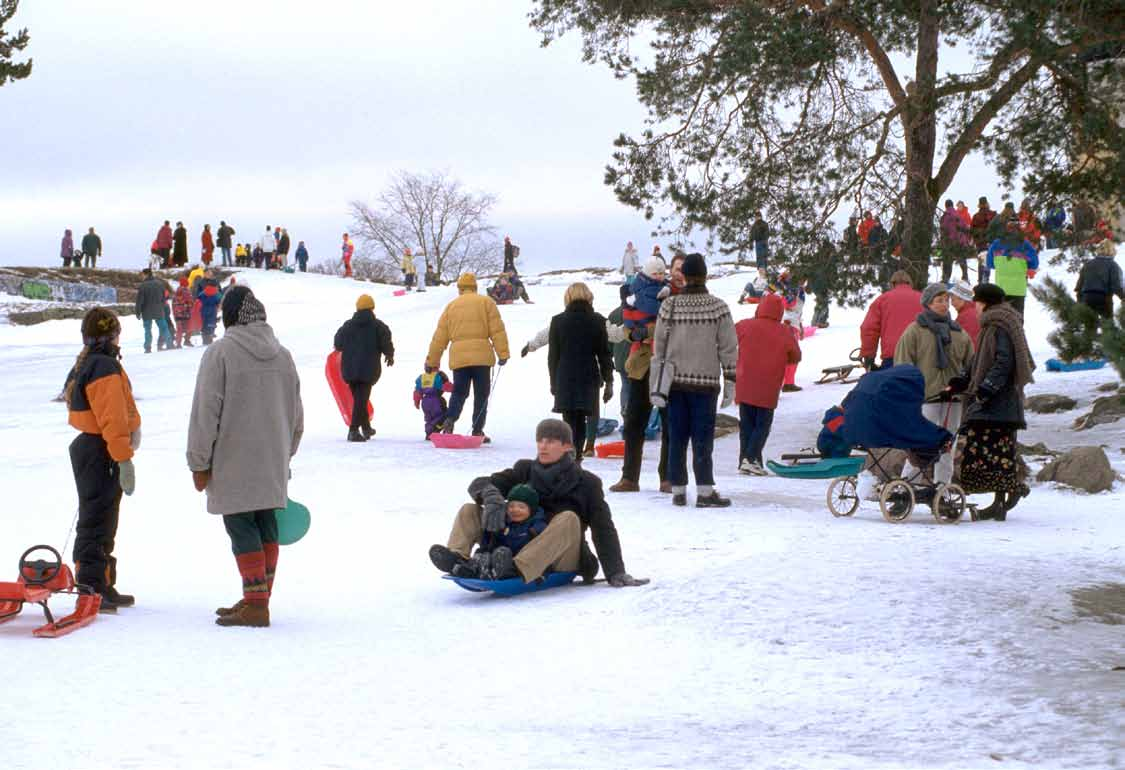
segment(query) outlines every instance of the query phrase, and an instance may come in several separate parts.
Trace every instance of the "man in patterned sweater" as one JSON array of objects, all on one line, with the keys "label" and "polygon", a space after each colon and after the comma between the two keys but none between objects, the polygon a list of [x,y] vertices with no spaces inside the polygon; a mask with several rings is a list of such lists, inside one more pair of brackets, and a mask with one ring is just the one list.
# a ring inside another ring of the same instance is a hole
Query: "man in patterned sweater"
[{"label": "man in patterned sweater", "polygon": [[668,406],[669,440],[668,478],[672,486],[673,504],[686,506],[687,445],[690,438],[693,454],[693,467],[697,488],[696,507],[728,507],[731,500],[720,496],[714,487],[712,459],[716,410],[721,391],[723,408],[733,402],[738,353],[737,338],[729,308],[724,301],[708,293],[706,286],[707,267],[702,255],[693,252],[684,259],[682,270],[686,283],[683,292],[664,301],[661,306],[654,334],[654,349],[650,382],[652,403]]}]

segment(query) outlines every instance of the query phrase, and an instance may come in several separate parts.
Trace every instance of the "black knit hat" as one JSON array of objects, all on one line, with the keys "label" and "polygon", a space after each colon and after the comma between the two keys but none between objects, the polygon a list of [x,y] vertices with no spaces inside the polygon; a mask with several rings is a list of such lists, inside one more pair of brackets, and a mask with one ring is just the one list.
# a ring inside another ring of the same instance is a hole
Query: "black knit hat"
[{"label": "black knit hat", "polygon": [[979,285],[974,288],[973,297],[973,302],[980,302],[988,306],[996,305],[1004,302],[1006,298],[1005,292],[999,286],[989,283],[985,283]]},{"label": "black knit hat", "polygon": [[685,256],[681,269],[685,278],[694,279],[706,279],[707,275],[707,266],[704,257],[698,253],[690,253]]},{"label": "black knit hat", "polygon": [[536,431],[536,441],[544,439],[550,439],[557,440],[566,445],[573,445],[574,439],[572,430],[568,424],[561,420],[553,418],[543,419],[537,426]]},{"label": "black knit hat", "polygon": [[266,321],[266,315],[264,307],[249,288],[245,286],[236,285],[225,292],[221,305],[224,328],[229,328],[239,324],[245,325],[257,321]]}]

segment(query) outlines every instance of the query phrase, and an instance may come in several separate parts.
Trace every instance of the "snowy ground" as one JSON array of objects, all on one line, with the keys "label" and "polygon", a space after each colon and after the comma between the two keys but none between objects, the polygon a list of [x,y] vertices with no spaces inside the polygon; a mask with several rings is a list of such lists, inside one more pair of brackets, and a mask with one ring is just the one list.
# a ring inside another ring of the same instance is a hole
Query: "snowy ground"
[{"label": "snowy ground", "polygon": [[[141,324],[126,320],[122,347],[145,426],[136,494],[123,502],[118,546],[121,589],[138,594],[138,605],[55,642],[31,638],[35,612],[0,627],[5,686],[0,701],[0,768],[106,768],[449,767],[574,768],[830,768],[1125,767],[1122,653],[1123,629],[1076,613],[1070,590],[1125,579],[1124,488],[1092,497],[1038,485],[1007,521],[938,526],[924,509],[902,525],[887,525],[870,502],[852,519],[832,519],[824,505],[825,482],[739,477],[735,436],[716,442],[717,487],[736,502],[724,512],[674,508],[655,490],[655,445],[648,452],[640,495],[610,495],[628,569],[654,581],[646,588],[574,587],[507,601],[468,594],[441,580],[425,556],[429,544],[443,541],[470,479],[531,454],[533,426],[550,409],[544,351],[502,369],[488,424],[494,445],[471,453],[440,452],[426,443],[410,396],[435,320],[454,288],[395,298],[389,288],[319,276],[252,273],[248,278],[301,370],[307,434],[293,465],[292,497],[311,507],[315,526],[303,542],[282,550],[270,630],[221,629],[212,622],[212,608],[237,600],[240,584],[223,528],[193,489],[184,458],[186,422],[200,349],[141,356]],[[18,553],[34,542],[62,544],[76,504],[66,447],[74,435],[55,396],[78,348],[78,321],[55,321],[32,327],[0,326],[0,361],[6,393],[0,419],[0,472],[10,503],[0,517],[0,574],[13,579]],[[396,362],[375,389],[377,439],[350,445],[321,372],[333,335],[363,290],[396,335]],[[811,386],[821,367],[843,362],[858,340],[859,312],[835,309],[831,327],[805,342],[800,394],[784,394],[767,451],[771,457],[813,444],[823,410],[844,396],[845,386]],[[1105,444],[1117,471],[1125,470],[1125,422],[1075,434],[1072,413],[1035,420],[1021,440],[1050,445]],[[514,352],[557,311],[568,276],[551,276],[533,288],[537,304],[502,308]],[[1067,392],[1086,407],[1113,371],[1051,376],[1041,369],[1031,392]],[[1049,318],[1029,299],[1029,337],[1040,365],[1048,356]],[[715,280],[711,289],[733,303],[746,275]],[[607,485],[619,477],[618,461],[590,461]],[[617,288],[597,283],[596,307],[610,311]]]}]

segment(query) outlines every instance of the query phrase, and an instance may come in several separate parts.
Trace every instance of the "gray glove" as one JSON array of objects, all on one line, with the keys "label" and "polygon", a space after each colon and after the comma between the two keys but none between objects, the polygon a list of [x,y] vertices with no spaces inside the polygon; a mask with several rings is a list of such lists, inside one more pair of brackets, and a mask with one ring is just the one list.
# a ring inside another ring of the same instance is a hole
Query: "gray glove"
[{"label": "gray glove", "polygon": [[135,474],[135,469],[132,460],[124,460],[119,463],[119,483],[125,495],[130,495],[134,492],[136,483]]},{"label": "gray glove", "polygon": [[727,408],[733,403],[735,395],[735,380],[729,379],[725,379],[721,403],[721,408]]},{"label": "gray glove", "polygon": [[142,435],[140,427],[137,430],[130,433],[130,446],[135,453],[140,448]]},{"label": "gray glove", "polygon": [[608,582],[610,586],[619,588],[622,587],[630,587],[643,586],[651,581],[647,578],[636,579],[627,573],[622,572],[608,578]]},{"label": "gray glove", "polygon": [[491,486],[481,494],[482,504],[482,527],[485,532],[499,532],[503,530],[506,520],[506,501],[496,488]]}]

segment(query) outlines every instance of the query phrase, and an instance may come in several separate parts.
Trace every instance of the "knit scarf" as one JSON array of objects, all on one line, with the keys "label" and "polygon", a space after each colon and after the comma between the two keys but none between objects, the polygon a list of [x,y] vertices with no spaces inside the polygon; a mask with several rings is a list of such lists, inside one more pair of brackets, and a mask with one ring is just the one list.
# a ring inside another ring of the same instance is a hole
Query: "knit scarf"
[{"label": "knit scarf", "polygon": [[961,327],[947,315],[941,315],[927,308],[915,318],[919,326],[929,331],[934,335],[936,342],[937,362],[939,370],[944,370],[948,368],[949,362],[946,346],[950,345],[952,331],[962,331]]},{"label": "knit scarf", "polygon": [[1006,332],[1012,343],[1014,360],[1013,387],[1020,392],[1025,385],[1034,382],[1032,373],[1036,366],[1030,354],[1019,313],[1007,303],[1000,303],[986,309],[980,316],[980,333],[978,339],[978,348],[974,362],[968,392],[972,394],[976,393],[995,360],[997,345],[997,338],[1000,330]]},{"label": "knit scarf", "polygon": [[549,496],[562,490],[558,489],[561,480],[574,466],[574,461],[568,453],[558,461],[549,465],[544,465],[537,461],[532,462],[529,474],[530,483],[542,497]]}]

